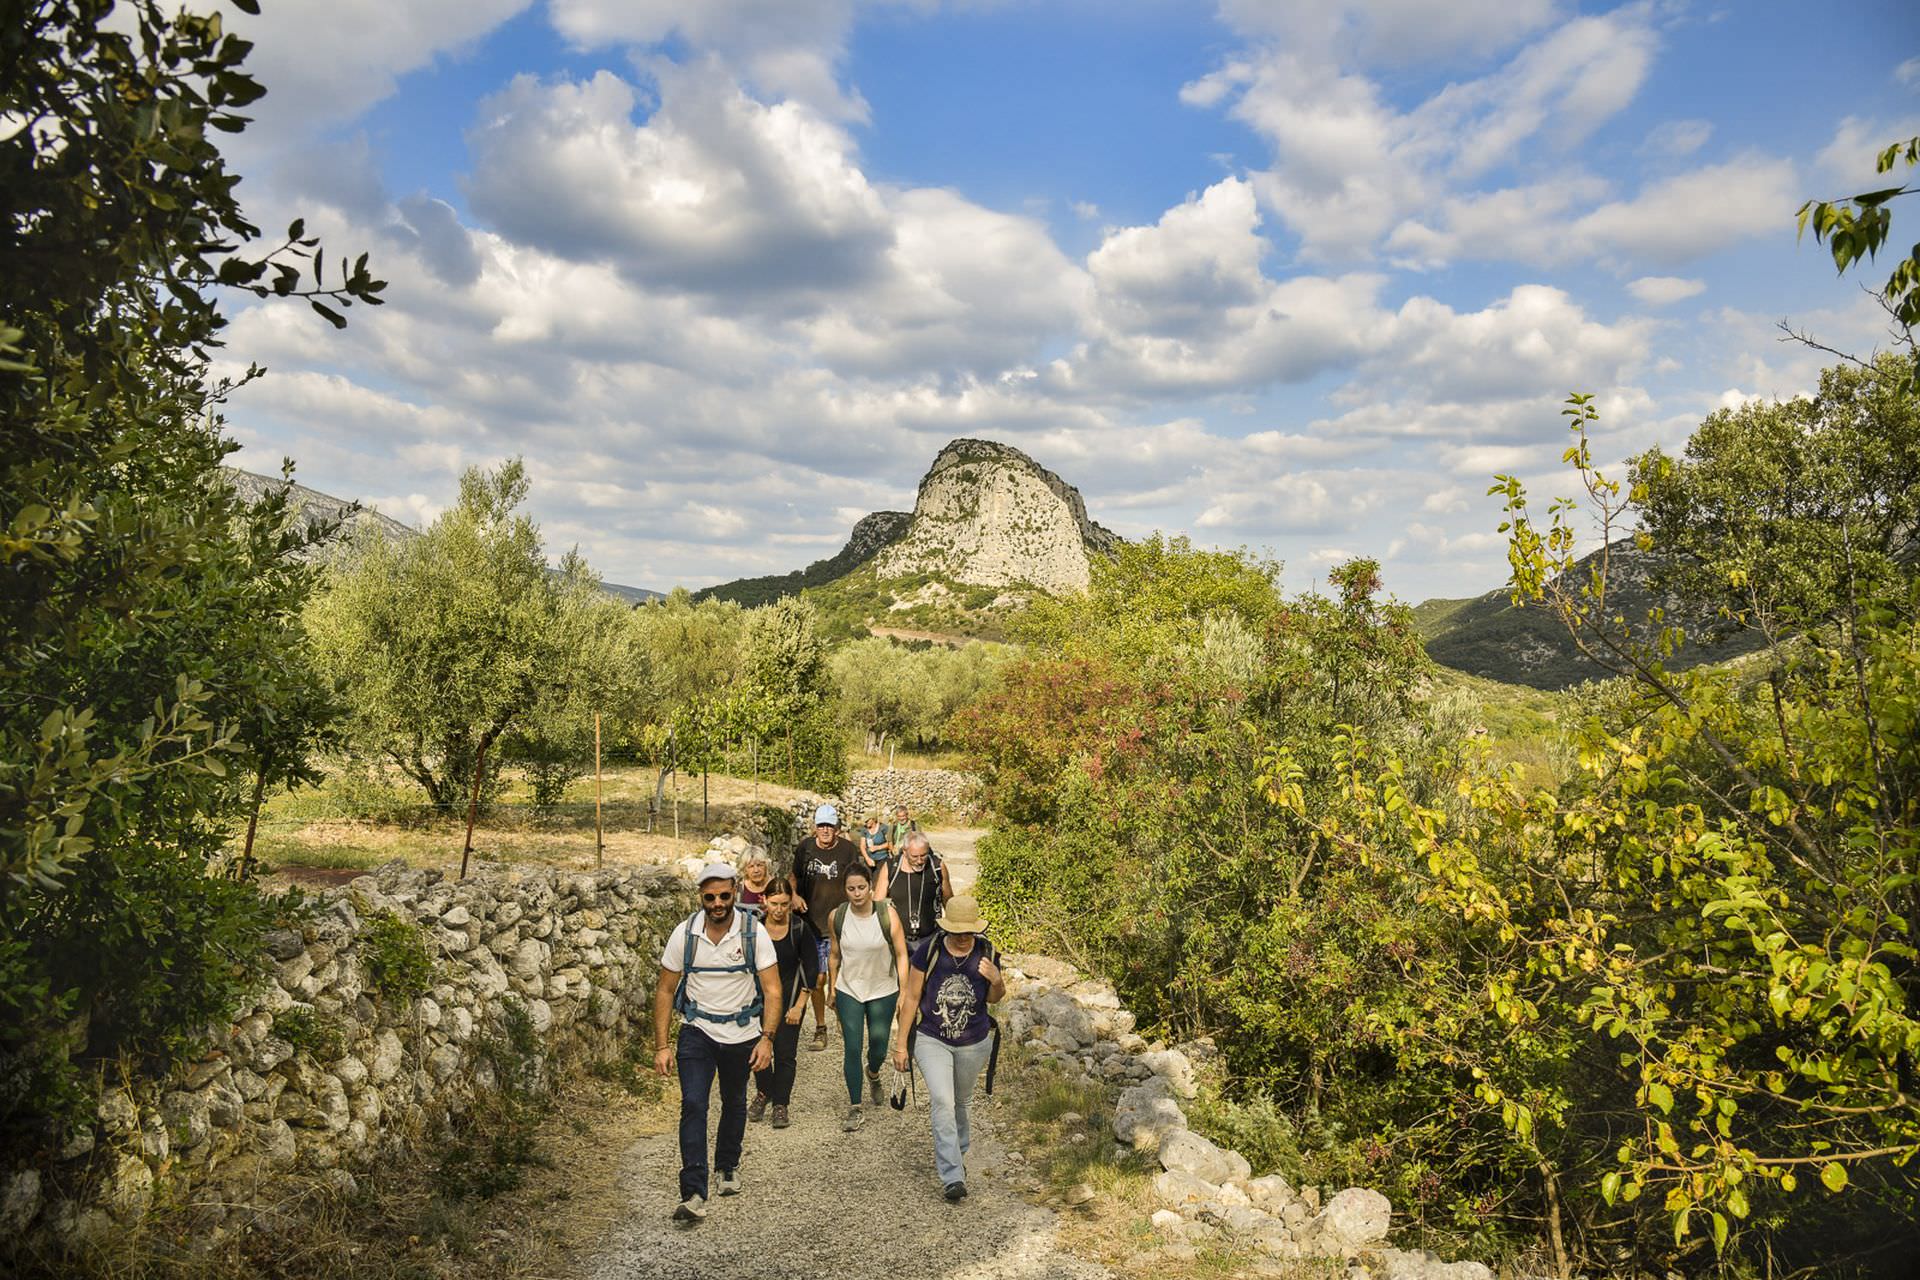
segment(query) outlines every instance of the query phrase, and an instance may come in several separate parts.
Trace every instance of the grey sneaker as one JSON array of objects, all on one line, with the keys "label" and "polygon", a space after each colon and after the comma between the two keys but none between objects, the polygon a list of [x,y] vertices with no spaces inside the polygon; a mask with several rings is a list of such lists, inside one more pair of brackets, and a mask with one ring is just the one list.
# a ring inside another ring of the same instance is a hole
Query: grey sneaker
[{"label": "grey sneaker", "polygon": [[672,1216],[675,1221],[691,1224],[696,1224],[705,1220],[707,1213],[706,1198],[695,1194],[679,1204],[674,1211]]},{"label": "grey sneaker", "polygon": [[882,1083],[880,1074],[876,1072],[867,1072],[866,1077],[866,1084],[870,1099],[876,1103],[880,1100],[882,1093]]},{"label": "grey sneaker", "polygon": [[864,1114],[861,1105],[855,1104],[849,1107],[841,1126],[843,1131],[848,1132],[856,1131],[862,1127],[864,1120]]},{"label": "grey sneaker", "polygon": [[724,1197],[738,1195],[741,1190],[741,1179],[737,1170],[720,1171],[718,1177],[719,1195]]},{"label": "grey sneaker", "polygon": [[775,1104],[772,1109],[771,1127],[775,1129],[783,1129],[789,1126],[790,1122],[789,1108],[785,1105]]}]

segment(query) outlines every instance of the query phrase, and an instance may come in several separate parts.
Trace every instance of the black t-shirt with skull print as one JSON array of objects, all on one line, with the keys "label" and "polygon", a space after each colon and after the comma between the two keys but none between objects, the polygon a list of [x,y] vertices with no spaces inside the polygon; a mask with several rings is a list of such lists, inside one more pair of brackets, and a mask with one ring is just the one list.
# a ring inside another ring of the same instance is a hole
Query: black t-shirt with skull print
[{"label": "black t-shirt with skull print", "polygon": [[865,866],[857,842],[838,833],[832,846],[821,846],[814,836],[805,837],[795,848],[792,861],[795,891],[807,902],[806,917],[817,934],[826,937],[827,923],[833,911],[846,900],[845,875],[848,868],[855,865]]},{"label": "black t-shirt with skull print", "polygon": [[977,1043],[989,1035],[989,984],[979,973],[980,958],[992,955],[991,945],[981,936],[965,958],[954,957],[944,946],[944,935],[937,933],[911,950],[910,965],[924,973],[917,1030],[956,1048]]}]

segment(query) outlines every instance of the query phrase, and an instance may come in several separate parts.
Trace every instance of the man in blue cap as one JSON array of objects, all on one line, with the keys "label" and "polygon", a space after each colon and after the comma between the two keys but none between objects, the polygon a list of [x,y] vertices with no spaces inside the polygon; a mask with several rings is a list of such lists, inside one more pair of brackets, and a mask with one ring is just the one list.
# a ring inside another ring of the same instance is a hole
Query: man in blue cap
[{"label": "man in blue cap", "polygon": [[[679,1138],[682,1163],[675,1220],[694,1225],[706,1219],[708,1191],[707,1127],[712,1087],[717,1076],[721,1093],[721,1113],[712,1156],[722,1197],[740,1192],[739,1166],[747,1120],[747,1085],[750,1074],[771,1064],[773,1037],[782,1017],[783,993],[778,979],[776,949],[752,913],[737,911],[738,875],[730,863],[710,861],[699,874],[700,909],[675,927],[663,950],[654,1004],[657,1073],[664,1076],[677,1066],[682,1095]],[[667,1043],[673,1013],[682,1017],[677,1047]]]},{"label": "man in blue cap", "polygon": [[822,1051],[826,1046],[826,977],[828,972],[829,924],[833,911],[846,901],[845,874],[849,866],[866,865],[857,842],[842,835],[840,817],[834,804],[824,802],[816,809],[814,834],[798,842],[791,861],[791,880],[795,897],[794,910],[804,913],[819,941],[819,977],[813,992],[815,1033],[811,1048]]}]

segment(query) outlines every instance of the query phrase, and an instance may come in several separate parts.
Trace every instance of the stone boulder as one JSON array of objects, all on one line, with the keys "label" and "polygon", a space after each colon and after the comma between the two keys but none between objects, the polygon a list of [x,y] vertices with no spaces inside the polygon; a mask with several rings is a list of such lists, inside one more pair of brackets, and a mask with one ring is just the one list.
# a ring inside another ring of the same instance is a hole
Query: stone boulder
[{"label": "stone boulder", "polygon": [[1277,1214],[1288,1204],[1296,1200],[1296,1192],[1286,1178],[1276,1173],[1249,1180],[1245,1186],[1253,1205],[1271,1214]]},{"label": "stone boulder", "polygon": [[1203,1179],[1181,1170],[1165,1170],[1154,1177],[1152,1185],[1155,1197],[1163,1203],[1174,1206],[1203,1204],[1215,1200],[1220,1190],[1217,1186]]},{"label": "stone boulder", "polygon": [[1191,1099],[1197,1095],[1197,1085],[1191,1060],[1179,1049],[1158,1049],[1138,1054],[1139,1061],[1156,1076],[1166,1079],[1172,1092],[1181,1099]]},{"label": "stone boulder", "polygon": [[1155,1077],[1143,1084],[1121,1090],[1112,1119],[1112,1130],[1117,1141],[1138,1150],[1155,1151],[1166,1134],[1187,1130],[1187,1117],[1177,1102],[1172,1098],[1163,1079]]},{"label": "stone boulder", "polygon": [[1391,1204],[1385,1196],[1376,1191],[1363,1188],[1348,1188],[1334,1195],[1310,1225],[1309,1231],[1316,1244],[1340,1252],[1363,1249],[1386,1240],[1391,1220]]},{"label": "stone boulder", "polygon": [[1224,1151],[1209,1140],[1189,1130],[1179,1130],[1163,1135],[1158,1147],[1158,1157],[1163,1169],[1188,1173],[1216,1185],[1225,1183],[1235,1178],[1245,1178],[1250,1171],[1245,1160],[1236,1153]]}]

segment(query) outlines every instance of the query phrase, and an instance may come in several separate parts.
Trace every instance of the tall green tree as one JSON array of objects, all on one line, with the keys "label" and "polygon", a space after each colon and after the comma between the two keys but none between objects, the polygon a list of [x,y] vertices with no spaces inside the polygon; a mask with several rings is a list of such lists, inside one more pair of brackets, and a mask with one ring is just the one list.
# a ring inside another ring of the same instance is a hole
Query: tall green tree
[{"label": "tall green tree", "polygon": [[756,738],[773,749],[776,766],[784,759],[795,784],[833,792],[845,784],[848,773],[844,745],[836,718],[832,677],[815,607],[801,597],[787,597],[749,613],[743,651],[742,690],[752,711]]},{"label": "tall green tree", "polygon": [[593,759],[596,716],[601,724],[604,742],[624,742],[634,734],[648,706],[649,659],[631,622],[633,611],[624,603],[601,590],[599,579],[576,548],[563,557],[557,571],[554,629],[563,678],[549,683],[540,697],[507,734],[501,756],[525,769],[536,806],[554,806],[562,800],[568,783],[590,771]]},{"label": "tall green tree", "polygon": [[252,771],[294,778],[331,711],[305,680],[296,620],[310,579],[303,559],[310,533],[288,514],[284,492],[249,508],[220,477],[219,462],[232,449],[213,410],[229,386],[207,381],[207,353],[219,343],[222,289],[306,299],[334,320],[352,302],[377,302],[381,287],[361,262],[323,279],[318,247],[296,223],[275,247],[248,254],[259,233],[243,214],[214,136],[245,127],[240,110],[263,92],[242,68],[248,45],[223,33],[217,18],[174,13],[153,1],[8,0],[0,15],[0,295],[0,731],[0,1128],[50,1139],[49,1119],[78,1105],[85,1066],[111,1055],[153,1065],[196,1043],[258,973],[257,931],[269,908],[252,885],[206,874],[244,810]]},{"label": "tall green tree", "polygon": [[544,705],[566,697],[592,655],[576,648],[567,605],[583,585],[550,576],[536,524],[519,509],[529,491],[524,465],[516,458],[491,471],[474,468],[462,475],[459,499],[418,538],[400,544],[374,537],[337,562],[307,613],[320,664],[347,698],[354,742],[392,763],[425,790],[431,803],[450,812],[487,793],[500,763],[496,743]]},{"label": "tall green tree", "polygon": [[1714,602],[1729,620],[1776,638],[1841,619],[1852,605],[1912,572],[1920,551],[1920,400],[1912,391],[1914,355],[1884,354],[1867,364],[1843,364],[1823,371],[1816,395],[1718,410],[1701,422],[1677,458],[1655,447],[1633,461],[1628,495],[1644,541],[1660,550],[1658,584],[1694,600]]}]

